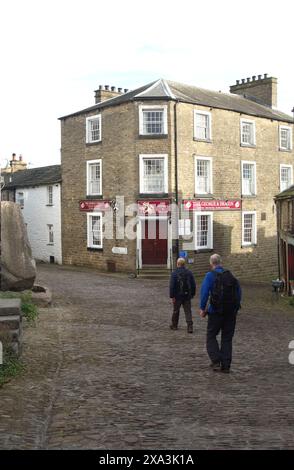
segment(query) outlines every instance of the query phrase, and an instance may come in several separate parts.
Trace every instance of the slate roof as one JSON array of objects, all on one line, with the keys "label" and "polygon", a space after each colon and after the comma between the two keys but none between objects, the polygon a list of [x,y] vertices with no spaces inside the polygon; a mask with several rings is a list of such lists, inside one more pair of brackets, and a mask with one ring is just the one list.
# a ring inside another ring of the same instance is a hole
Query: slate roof
[{"label": "slate roof", "polygon": [[90,107],[74,113],[59,118],[64,119],[68,117],[99,110],[108,107],[115,106],[135,100],[148,100],[155,99],[177,101],[238,112],[243,114],[292,123],[294,122],[292,117],[282,112],[262,104],[253,98],[250,100],[248,95],[240,95],[213,91],[193,86],[167,80],[160,79],[129,92],[96,104]]},{"label": "slate roof", "polygon": [[275,199],[284,199],[292,197],[294,197],[294,185],[291,186],[277,195],[276,197],[275,195]]},{"label": "slate roof", "polygon": [[16,172],[11,175],[12,181],[5,185],[5,189],[11,189],[19,187],[26,187],[43,185],[47,185],[61,182],[61,165],[51,165],[53,166],[48,166],[30,169],[22,170]]}]

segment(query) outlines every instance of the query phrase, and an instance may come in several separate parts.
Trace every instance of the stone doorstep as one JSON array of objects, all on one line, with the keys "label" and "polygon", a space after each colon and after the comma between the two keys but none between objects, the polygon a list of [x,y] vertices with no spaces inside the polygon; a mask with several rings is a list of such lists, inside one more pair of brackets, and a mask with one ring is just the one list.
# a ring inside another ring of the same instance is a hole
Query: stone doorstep
[{"label": "stone doorstep", "polygon": [[19,299],[0,299],[0,320],[2,316],[18,315],[19,317],[21,314],[21,300]]},{"label": "stone doorstep", "polygon": [[11,330],[15,330],[19,329],[22,323],[22,319],[21,315],[13,315],[3,316],[4,315],[0,316],[0,331],[7,330],[7,329]]}]

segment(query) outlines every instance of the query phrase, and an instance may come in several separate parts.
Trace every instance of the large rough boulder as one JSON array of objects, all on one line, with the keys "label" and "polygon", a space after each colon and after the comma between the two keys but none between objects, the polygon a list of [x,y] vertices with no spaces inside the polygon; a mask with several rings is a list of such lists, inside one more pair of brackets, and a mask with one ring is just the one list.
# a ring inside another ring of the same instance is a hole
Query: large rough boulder
[{"label": "large rough boulder", "polygon": [[19,291],[32,288],[36,275],[36,265],[33,259],[30,245],[27,234],[27,230],[23,218],[21,210],[19,205],[12,202],[1,202],[1,286],[1,290],[10,290]]}]

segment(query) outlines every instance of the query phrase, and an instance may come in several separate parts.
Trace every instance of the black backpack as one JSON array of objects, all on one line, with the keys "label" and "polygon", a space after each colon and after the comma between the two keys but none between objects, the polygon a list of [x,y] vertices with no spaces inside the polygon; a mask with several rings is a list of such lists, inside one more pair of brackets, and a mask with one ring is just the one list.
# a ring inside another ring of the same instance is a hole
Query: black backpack
[{"label": "black backpack", "polygon": [[184,269],[177,273],[177,291],[181,297],[187,299],[187,300],[191,298],[191,285],[189,276],[189,272],[185,269]]},{"label": "black backpack", "polygon": [[215,279],[210,298],[210,303],[214,309],[218,313],[223,313],[227,311],[236,311],[240,308],[239,302],[238,287],[239,285],[237,280],[228,269],[222,272],[218,272],[214,271]]}]

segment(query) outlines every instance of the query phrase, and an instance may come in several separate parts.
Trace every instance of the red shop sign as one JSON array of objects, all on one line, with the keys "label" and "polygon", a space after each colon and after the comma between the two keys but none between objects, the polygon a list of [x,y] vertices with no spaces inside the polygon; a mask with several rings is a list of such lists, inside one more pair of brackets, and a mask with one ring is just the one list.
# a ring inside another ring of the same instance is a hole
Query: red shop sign
[{"label": "red shop sign", "polygon": [[195,210],[196,211],[236,211],[241,210],[241,200],[184,200],[183,205],[185,210],[191,211]]},{"label": "red shop sign", "polygon": [[139,215],[165,215],[169,214],[170,210],[170,200],[139,200],[138,203],[138,211]]},{"label": "red shop sign", "polygon": [[110,201],[94,200],[83,200],[79,202],[79,205],[80,211],[92,212],[93,211],[102,211],[110,209]]}]

